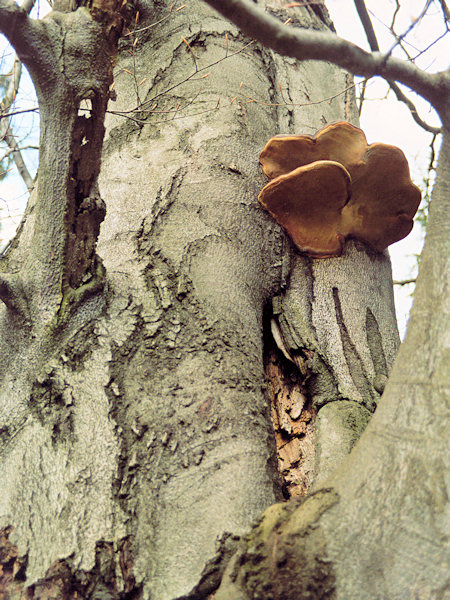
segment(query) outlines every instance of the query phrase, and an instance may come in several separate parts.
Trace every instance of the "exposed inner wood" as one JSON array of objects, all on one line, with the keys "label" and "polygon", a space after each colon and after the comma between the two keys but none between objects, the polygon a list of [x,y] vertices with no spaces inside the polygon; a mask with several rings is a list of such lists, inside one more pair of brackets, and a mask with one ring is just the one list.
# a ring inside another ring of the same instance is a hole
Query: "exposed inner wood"
[{"label": "exposed inner wood", "polygon": [[314,475],[315,453],[315,430],[316,410],[312,408],[301,379],[301,373],[281,355],[277,348],[273,346],[268,349],[265,367],[269,397],[271,402],[271,416],[274,428],[277,451],[279,472],[284,482],[284,493],[288,498],[306,495],[310,489]]}]

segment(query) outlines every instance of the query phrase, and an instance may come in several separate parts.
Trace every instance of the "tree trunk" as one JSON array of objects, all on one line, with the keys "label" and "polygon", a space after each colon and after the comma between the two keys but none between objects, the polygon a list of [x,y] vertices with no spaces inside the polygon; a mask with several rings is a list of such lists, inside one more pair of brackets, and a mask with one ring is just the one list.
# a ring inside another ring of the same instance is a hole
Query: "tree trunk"
[{"label": "tree trunk", "polygon": [[[341,258],[316,260],[298,256],[281,229],[257,203],[257,194],[266,181],[258,166],[259,152],[270,137],[279,133],[313,133],[327,122],[356,119],[351,78],[333,65],[284,59],[242,37],[236,28],[198,1],[173,11],[169,4],[141,5],[137,33],[124,40],[115,70],[117,102],[110,103],[99,188],[107,209],[96,250],[106,270],[105,285],[78,299],[74,307],[44,327],[19,328],[9,308],[1,306],[1,457],[0,542],[5,554],[0,590],[17,599],[26,587],[30,598],[43,598],[47,589],[57,598],[147,598],[167,600],[184,597],[205,598],[217,588],[224,567],[237,542],[263,510],[282,498],[283,482],[278,473],[275,441],[265,383],[263,339],[272,315],[283,349],[296,365],[306,360],[305,393],[315,420],[315,468],[309,480],[319,486],[351,448],[373,412],[398,346],[389,259],[353,242]],[[48,193],[42,186],[32,198],[19,237],[7,257],[8,271],[18,272],[35,242],[36,221]],[[302,7],[296,25],[325,29],[323,12]],[[330,519],[326,535],[340,529],[331,551],[334,560],[349,535]],[[353,569],[335,572],[336,580],[346,582]],[[365,515],[379,501],[375,486]],[[370,454],[366,468],[378,459]],[[140,110],[131,112],[139,98]]]},{"label": "tree trunk", "polygon": [[230,563],[215,600],[244,600],[264,597],[276,600],[294,600],[304,597],[370,600],[421,598],[440,599],[448,596],[448,567],[446,506],[448,501],[445,479],[448,469],[446,400],[448,375],[448,251],[448,221],[450,149],[448,131],[445,129],[425,246],[422,256],[413,309],[406,339],[400,351],[378,409],[352,452],[334,473],[305,500],[270,507],[242,543],[239,551]]}]

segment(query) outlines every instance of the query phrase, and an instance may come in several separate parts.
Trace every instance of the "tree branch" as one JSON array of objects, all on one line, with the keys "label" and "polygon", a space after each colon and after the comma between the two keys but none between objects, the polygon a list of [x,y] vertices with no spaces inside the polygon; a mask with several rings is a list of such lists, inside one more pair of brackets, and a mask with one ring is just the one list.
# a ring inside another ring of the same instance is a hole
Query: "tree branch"
[{"label": "tree branch", "polygon": [[448,21],[450,20],[450,12],[445,1],[446,0],[439,0],[443,14],[445,20]]},{"label": "tree branch", "polygon": [[387,53],[387,56],[391,56],[392,52],[397,46],[402,45],[402,42],[417,24],[422,20],[429,8],[433,0],[427,0],[425,6],[419,16],[413,20],[407,29],[403,33],[399,35],[394,33],[396,40]]},{"label": "tree branch", "polygon": [[402,286],[414,283],[416,283],[417,278],[410,278],[412,279],[398,280],[394,280],[392,284]]},{"label": "tree branch", "polygon": [[31,32],[30,24],[31,22],[25,9],[19,6],[12,0],[0,0],[0,32],[4,34],[13,47],[20,53],[25,53],[28,49],[26,39]]},{"label": "tree branch", "polygon": [[398,100],[402,102],[407,106],[410,111],[412,117],[417,124],[425,130],[433,135],[437,135],[442,132],[441,128],[430,125],[421,118],[418,113],[416,107],[412,101],[406,96],[398,85],[394,81],[388,80],[387,81],[390,87],[395,94]]},{"label": "tree branch", "polygon": [[[20,150],[12,131],[10,120],[8,118],[4,120],[0,120],[0,140],[4,140],[13,154],[13,159],[17,169],[29,192],[33,187],[33,180],[27,168]],[[16,57],[13,67],[13,73],[10,79],[1,104],[3,110],[8,111],[13,103],[19,88],[22,70],[22,62]]]},{"label": "tree branch", "polygon": [[16,167],[26,186],[30,193],[34,186],[34,181],[24,161],[22,154],[15,138],[12,132],[9,124],[7,122],[7,130],[3,136],[4,140],[9,147],[13,155],[13,159]]},{"label": "tree branch", "polygon": [[20,8],[13,0],[0,0],[0,33],[3,33],[9,42],[14,48],[19,58],[27,67],[33,80],[39,77],[49,80],[54,71],[53,52],[46,35],[45,27],[41,21],[32,19],[27,15],[33,4],[32,0],[26,0]]},{"label": "tree branch", "polygon": [[359,76],[370,77],[377,76],[400,82],[418,93],[431,103],[440,115],[443,122],[450,126],[450,104],[447,99],[450,91],[450,71],[431,74],[420,69],[415,65],[379,52],[368,53],[355,45],[333,34],[286,27],[276,18],[263,12],[248,0],[204,0],[211,6],[234,23],[245,33],[281,54],[302,60],[321,60],[331,62]]},{"label": "tree branch", "polygon": [[370,47],[372,51],[379,51],[379,47],[375,32],[371,21],[370,16],[367,10],[364,0],[353,0],[359,17],[362,24]]}]

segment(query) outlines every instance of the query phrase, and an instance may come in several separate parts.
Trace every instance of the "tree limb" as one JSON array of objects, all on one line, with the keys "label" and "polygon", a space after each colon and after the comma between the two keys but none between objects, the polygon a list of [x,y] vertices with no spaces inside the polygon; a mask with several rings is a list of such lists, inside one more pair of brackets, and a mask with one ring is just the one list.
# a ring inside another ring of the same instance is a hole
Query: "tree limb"
[{"label": "tree limb", "polygon": [[379,51],[378,43],[374,29],[371,21],[370,16],[367,10],[364,0],[353,0],[359,17],[362,24],[370,47],[372,51]]},{"label": "tree limb", "polygon": [[[4,120],[0,120],[0,140],[4,140],[13,154],[13,159],[17,169],[29,192],[33,187],[33,180],[27,168],[20,150],[12,131],[10,120],[7,118]],[[19,88],[22,70],[22,62],[16,57],[13,67],[13,73],[9,81],[1,106],[4,111],[8,111],[13,103]]]},{"label": "tree limb", "polygon": [[9,42],[15,49],[19,58],[27,67],[33,80],[39,76],[49,79],[52,75],[54,68],[53,54],[45,34],[45,28],[41,22],[30,18],[27,13],[31,10],[33,4],[31,0],[26,0],[23,6],[19,6],[12,0],[0,0],[0,33],[3,33]]},{"label": "tree limb", "polygon": [[445,1],[446,0],[439,0],[444,17],[446,21],[449,21],[450,19],[450,12]]},{"label": "tree limb", "polygon": [[302,60],[321,60],[331,62],[359,76],[370,77],[379,76],[402,83],[420,94],[434,106],[444,123],[450,124],[450,108],[448,100],[450,84],[450,71],[432,74],[427,73],[411,63],[377,52],[366,52],[354,44],[340,38],[334,34],[286,27],[276,18],[263,12],[248,0],[205,0],[208,4],[234,23],[245,33],[281,54]]},{"label": "tree limb", "polygon": [[4,135],[3,138],[9,147],[13,155],[13,159],[16,167],[26,186],[29,192],[33,189],[34,185],[33,179],[24,161],[22,154],[15,138],[12,132],[9,124],[7,122],[7,130]]}]

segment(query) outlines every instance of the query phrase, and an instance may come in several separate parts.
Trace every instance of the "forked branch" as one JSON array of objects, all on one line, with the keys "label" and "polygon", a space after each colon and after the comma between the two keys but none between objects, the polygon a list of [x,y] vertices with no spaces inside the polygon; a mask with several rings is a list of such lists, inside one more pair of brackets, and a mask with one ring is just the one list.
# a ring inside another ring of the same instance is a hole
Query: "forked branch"
[{"label": "forked branch", "polygon": [[[429,133],[436,134],[440,133],[441,129],[430,125],[421,119],[419,115],[416,107],[412,101],[407,97],[395,81],[387,79],[387,82],[399,101],[403,102],[409,109],[412,117],[417,124]],[[372,52],[379,52],[380,48],[378,42],[370,17],[365,4],[364,0],[353,0],[365,32],[368,42]]]}]

